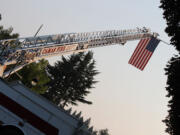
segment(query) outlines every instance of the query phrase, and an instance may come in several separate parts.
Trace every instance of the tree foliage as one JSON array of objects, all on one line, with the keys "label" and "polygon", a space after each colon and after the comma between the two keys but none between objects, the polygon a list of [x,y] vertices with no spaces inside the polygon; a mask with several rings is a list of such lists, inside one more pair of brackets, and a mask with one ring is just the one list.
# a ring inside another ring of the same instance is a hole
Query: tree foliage
[{"label": "tree foliage", "polygon": [[[17,33],[11,33],[13,32],[13,28],[12,27],[5,29],[4,28],[1,24],[0,26],[0,40],[8,39],[15,38],[16,38],[20,35]],[[0,15],[0,21],[1,19],[1,13]]]},{"label": "tree foliage", "polygon": [[108,129],[101,129],[100,131],[99,129],[98,135],[111,135],[108,133]]},{"label": "tree foliage", "polygon": [[[170,99],[168,103],[168,107],[170,108],[168,111],[168,116],[163,121],[166,125],[167,126],[166,131],[168,133],[171,135],[180,135],[180,127],[179,129],[180,121],[180,56],[177,55],[177,56],[172,57],[167,66],[165,69],[167,77],[167,85],[166,89],[168,93],[167,95]],[[165,18],[167,22],[167,26],[165,30],[171,38],[171,44],[174,45],[178,52],[180,52],[180,7],[180,1],[178,0],[162,0],[160,1],[161,3],[160,8],[164,9],[163,10],[163,14],[164,20]]]},{"label": "tree foliage", "polygon": [[25,86],[29,87],[29,88],[37,93],[42,94],[47,91],[47,87],[48,88],[46,84],[50,81],[50,80],[47,74],[46,73],[46,68],[48,64],[49,64],[47,60],[41,59],[43,60],[37,61],[39,62],[34,62],[26,66],[17,72],[17,75],[16,73],[12,75],[11,76],[8,81],[18,80],[22,80],[21,81]]},{"label": "tree foliage", "polygon": [[164,9],[163,10],[163,16],[165,20],[166,18],[167,26],[165,30],[171,38],[171,43],[175,46],[178,51],[180,51],[180,37],[179,39],[180,35],[180,1],[178,0],[163,0],[159,1],[161,2],[160,8]]},{"label": "tree foliage", "polygon": [[180,135],[180,127],[179,129],[180,123],[180,57],[176,56],[174,57],[172,57],[168,64],[166,68],[165,67],[166,74],[168,77],[167,81],[167,85],[166,89],[168,92],[167,97],[171,98],[170,99],[168,103],[168,107],[170,108],[168,111],[168,115],[165,120],[162,121],[167,125],[166,132],[169,133],[171,135]]},{"label": "tree foliage", "polygon": [[80,102],[88,104],[92,104],[92,102],[86,100],[85,97],[86,96],[90,93],[89,89],[92,89],[97,82],[94,77],[98,74],[98,72],[95,68],[95,60],[93,60],[93,54],[92,52],[84,53],[80,52],[82,53],[74,54],[66,58],[63,55],[61,61],[57,61],[54,66],[48,65],[47,67],[47,71],[51,81],[48,84],[49,87],[47,92],[43,95],[50,100],[51,100],[56,104],[62,107],[64,107],[68,105],[68,104],[77,105],[77,102]]},{"label": "tree foliage", "polygon": [[[47,90],[47,86],[44,85],[49,81],[49,79],[45,71],[46,66],[48,65],[48,61],[46,60],[42,60],[36,63],[35,62],[30,64],[22,69],[23,70],[18,71],[17,74],[10,75],[12,76],[6,80],[11,81],[18,80],[20,79],[24,85],[25,85],[38,93],[43,93]],[[11,33],[13,32],[13,28],[11,27],[5,30],[3,26],[0,26],[0,40],[16,38],[20,35],[16,33]],[[6,68],[10,70],[15,67],[14,66],[14,65],[11,65]],[[1,19],[1,13],[0,15],[0,21]]]}]

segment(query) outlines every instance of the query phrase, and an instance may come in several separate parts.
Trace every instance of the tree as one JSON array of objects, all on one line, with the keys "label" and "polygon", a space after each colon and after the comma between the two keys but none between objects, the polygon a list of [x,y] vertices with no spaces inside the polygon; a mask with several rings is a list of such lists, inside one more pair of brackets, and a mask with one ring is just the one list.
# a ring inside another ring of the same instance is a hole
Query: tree
[{"label": "tree", "polygon": [[167,98],[168,96],[170,99],[168,105],[169,109],[168,112],[169,113],[165,120],[162,121],[165,122],[167,126],[166,131],[168,133],[171,135],[180,135],[180,127],[179,129],[180,121],[180,57],[176,56],[174,57],[172,57],[168,64],[166,68],[165,67],[166,74],[168,77],[167,81],[167,85],[166,89],[168,92]]},{"label": "tree", "polygon": [[[3,29],[5,28],[1,25],[0,26],[0,40],[8,39],[15,38],[16,38],[20,35],[17,33],[11,33],[13,32],[13,28],[11,27],[7,29]],[[0,21],[1,19],[1,13],[0,15]]]},{"label": "tree", "polygon": [[78,124],[78,125],[73,135],[80,135],[85,133],[85,131],[87,135],[111,135],[108,133],[108,129],[106,128],[107,129],[103,129],[96,131],[98,130],[94,130],[94,126],[91,126],[91,118],[89,118],[85,120],[83,116],[81,116],[82,112],[80,112],[82,111],[78,112],[76,110],[72,113],[71,114],[72,108],[70,108],[67,110],[65,111],[70,115],[74,117],[79,121]]},{"label": "tree", "polygon": [[[20,35],[16,33],[11,33],[13,32],[13,28],[11,27],[7,29],[3,29],[5,28],[1,25],[0,26],[0,40],[9,39],[16,38]],[[5,47],[5,46],[0,45],[0,60],[1,58],[1,57],[3,50]],[[2,18],[1,17],[1,13],[0,16],[0,21]]]},{"label": "tree", "polygon": [[[24,85],[25,85],[38,93],[42,94],[43,93],[47,90],[47,86],[44,85],[49,81],[49,79],[46,73],[45,69],[48,64],[48,61],[46,60],[42,60],[40,61],[35,63],[35,62],[25,67],[21,70],[17,72],[17,76],[16,74],[11,75],[11,77],[6,80],[11,81],[18,80],[20,79]],[[3,26],[0,26],[0,40],[16,38],[18,38],[19,34],[15,33],[11,33],[13,32],[13,28],[11,27],[5,30]],[[10,65],[6,68],[9,69],[14,68],[14,65]],[[0,21],[1,19],[1,13],[0,15]]]},{"label": "tree", "polygon": [[68,104],[77,105],[77,102],[80,102],[88,104],[92,104],[92,102],[85,99],[85,95],[86,96],[90,93],[89,89],[92,89],[95,83],[98,83],[95,80],[94,76],[98,74],[98,72],[95,68],[95,60],[93,60],[93,54],[92,52],[84,53],[80,52],[82,53],[74,54],[66,58],[62,55],[62,61],[57,61],[54,66],[48,65],[47,67],[47,71],[50,78],[50,82],[48,84],[49,87],[47,92],[43,95],[47,98],[53,102],[57,105],[63,107],[67,106]]},{"label": "tree", "polygon": [[16,73],[10,76],[10,79],[9,77],[8,81],[21,80],[21,81],[24,85],[28,87],[32,90],[39,94],[42,94],[46,92],[48,87],[46,84],[47,84],[50,80],[46,72],[46,68],[48,64],[49,64],[47,60],[41,59],[43,60],[37,61],[39,62],[34,62],[24,67]]},{"label": "tree", "polygon": [[[170,61],[168,63],[165,69],[167,77],[167,85],[166,89],[168,93],[167,95],[170,99],[168,103],[168,107],[170,108],[168,111],[168,116],[163,121],[166,125],[167,126],[166,131],[168,133],[171,135],[179,135],[180,133],[180,127],[179,129],[180,121],[180,83],[179,85],[180,79],[180,56],[176,55],[177,56],[172,57]],[[163,15],[167,22],[167,26],[165,30],[171,38],[171,44],[176,48],[179,53],[180,51],[180,38],[179,40],[180,34],[180,1],[178,0],[162,0],[160,1],[161,3],[160,8],[162,8],[164,10]]]},{"label": "tree", "polygon": [[165,30],[171,38],[171,44],[173,44],[179,52],[180,50],[180,37],[179,39],[180,35],[180,1],[178,0],[163,0],[159,1],[161,2],[160,8],[164,9],[163,16],[165,20],[166,18],[167,26]]},{"label": "tree", "polygon": [[99,131],[98,135],[111,135],[108,133],[108,129],[103,129],[99,130]]}]

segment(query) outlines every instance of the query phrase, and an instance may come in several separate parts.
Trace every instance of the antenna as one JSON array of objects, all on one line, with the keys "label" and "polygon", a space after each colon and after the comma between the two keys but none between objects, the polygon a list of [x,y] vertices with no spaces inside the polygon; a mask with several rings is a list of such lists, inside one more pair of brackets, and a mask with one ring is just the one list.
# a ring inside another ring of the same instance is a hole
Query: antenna
[{"label": "antenna", "polygon": [[34,36],[35,38],[43,26],[43,24],[41,24],[41,25],[38,29]]}]

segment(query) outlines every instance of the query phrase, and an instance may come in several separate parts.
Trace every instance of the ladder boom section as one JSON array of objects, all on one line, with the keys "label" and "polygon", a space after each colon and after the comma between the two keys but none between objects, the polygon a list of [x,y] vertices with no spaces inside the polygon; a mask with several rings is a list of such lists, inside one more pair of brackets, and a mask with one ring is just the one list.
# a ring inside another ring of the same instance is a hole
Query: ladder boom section
[{"label": "ladder boom section", "polygon": [[143,29],[136,28],[138,29],[120,30],[98,31],[94,32],[74,33],[67,33],[63,34],[51,35],[32,37],[13,39],[5,40],[1,40],[0,43],[0,65],[8,65],[17,63],[17,61],[23,61],[27,63],[44,58],[50,57],[58,55],[62,55],[68,53],[72,53],[76,52],[83,51],[86,49],[104,46],[118,44],[124,44],[128,41],[133,40],[138,40],[144,38],[146,38],[152,36],[157,35],[157,33],[151,33],[150,29],[142,28]]}]

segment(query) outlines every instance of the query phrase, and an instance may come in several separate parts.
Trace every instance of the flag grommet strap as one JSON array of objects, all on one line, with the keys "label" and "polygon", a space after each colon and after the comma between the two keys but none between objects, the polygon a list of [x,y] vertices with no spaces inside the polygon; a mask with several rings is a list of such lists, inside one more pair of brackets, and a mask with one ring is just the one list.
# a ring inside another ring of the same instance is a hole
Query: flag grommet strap
[{"label": "flag grommet strap", "polygon": [[130,59],[128,63],[132,65],[141,70],[143,70],[147,64],[156,48],[158,45],[160,41],[159,39],[158,41],[158,39],[154,37],[150,37],[150,38],[141,39],[136,48]]}]

